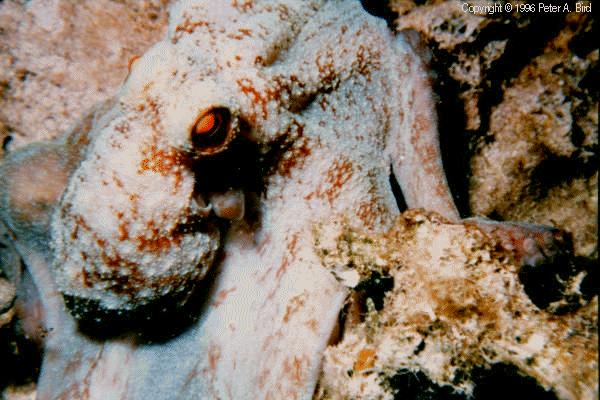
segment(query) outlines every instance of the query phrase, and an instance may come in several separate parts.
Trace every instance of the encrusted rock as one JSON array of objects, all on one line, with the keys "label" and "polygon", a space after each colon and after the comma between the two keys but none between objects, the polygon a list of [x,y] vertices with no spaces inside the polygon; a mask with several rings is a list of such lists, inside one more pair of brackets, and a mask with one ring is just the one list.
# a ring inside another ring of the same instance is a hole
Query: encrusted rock
[{"label": "encrusted rock", "polygon": [[0,328],[9,323],[12,319],[14,315],[14,306],[13,308],[15,297],[15,288],[9,281],[5,279],[0,277]]},{"label": "encrusted rock", "polygon": [[[598,50],[592,35],[594,21],[592,13],[537,13],[498,12],[493,14],[474,14],[463,11],[463,5],[490,4],[485,2],[427,1],[421,5],[409,0],[392,0],[389,6],[399,14],[396,24],[397,30],[412,29],[418,31],[426,40],[432,52],[432,67],[437,74],[436,89],[440,99],[439,110],[442,141],[449,150],[445,160],[453,192],[464,200],[462,207],[466,214],[485,215],[495,219],[527,221],[557,226],[573,234],[576,254],[589,260],[597,259],[597,194],[598,98],[594,88],[598,65]],[[469,163],[463,156],[465,150],[473,154]]]},{"label": "encrusted rock", "polygon": [[590,82],[598,63],[598,50],[577,52],[572,50],[578,31],[585,28],[586,21],[577,21],[573,15],[571,23],[549,42],[541,54],[524,67],[504,92],[502,101],[492,109],[489,122],[488,143],[481,145],[480,150],[471,162],[471,207],[475,213],[498,216],[510,220],[529,220],[558,226],[573,233],[578,256],[597,256],[597,179],[598,101]]},{"label": "encrusted rock", "polygon": [[[353,296],[348,308],[346,328],[341,341],[326,350],[319,395],[320,399],[343,399],[347,398],[378,399],[409,398],[416,393],[428,393],[435,398],[484,398],[494,391],[508,398],[513,394],[531,393],[533,398],[598,399],[597,350],[597,297],[567,315],[557,316],[538,308],[527,295],[519,278],[519,272],[509,256],[498,249],[492,241],[476,228],[446,222],[434,214],[411,211],[404,214],[389,232],[381,236],[367,235],[342,227],[337,240],[317,243],[323,260],[338,277],[354,271],[360,276],[354,290],[374,276],[386,275],[393,277],[393,285],[387,285],[382,309],[378,310],[372,295]],[[503,380],[517,385],[501,384]]]},{"label": "encrusted rock", "polygon": [[19,386],[10,386],[6,388],[2,394],[2,400],[35,400],[37,392],[36,391],[36,386],[33,382],[28,384]]}]

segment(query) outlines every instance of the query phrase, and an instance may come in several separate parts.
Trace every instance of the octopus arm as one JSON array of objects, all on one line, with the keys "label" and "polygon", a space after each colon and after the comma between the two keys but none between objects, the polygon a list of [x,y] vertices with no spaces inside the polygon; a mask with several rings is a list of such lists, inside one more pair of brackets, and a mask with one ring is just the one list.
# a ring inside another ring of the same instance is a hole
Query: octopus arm
[{"label": "octopus arm", "polygon": [[390,79],[399,79],[405,83],[403,92],[395,94],[399,97],[398,110],[392,117],[392,130],[388,139],[388,152],[391,158],[393,172],[402,190],[408,208],[423,208],[435,211],[453,221],[458,221],[460,217],[455,205],[444,173],[438,137],[436,110],[430,79],[424,62],[418,55],[419,40],[413,34],[401,34],[397,36],[395,44],[398,48],[398,52],[407,54],[395,63],[395,71],[390,75]]}]

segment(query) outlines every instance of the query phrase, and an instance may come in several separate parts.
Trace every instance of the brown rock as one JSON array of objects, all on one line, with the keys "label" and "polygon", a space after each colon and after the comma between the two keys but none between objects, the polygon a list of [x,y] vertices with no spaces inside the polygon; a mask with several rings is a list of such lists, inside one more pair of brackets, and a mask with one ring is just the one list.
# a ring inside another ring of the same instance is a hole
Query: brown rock
[{"label": "brown rock", "polygon": [[166,6],[168,0],[71,2],[62,0],[21,2],[13,0],[0,2],[0,101],[0,122],[7,127],[12,139],[9,147],[16,148],[28,143],[56,137],[67,129],[90,107],[113,94],[127,74],[128,62],[132,57],[143,53],[147,47],[163,35],[166,24]]}]

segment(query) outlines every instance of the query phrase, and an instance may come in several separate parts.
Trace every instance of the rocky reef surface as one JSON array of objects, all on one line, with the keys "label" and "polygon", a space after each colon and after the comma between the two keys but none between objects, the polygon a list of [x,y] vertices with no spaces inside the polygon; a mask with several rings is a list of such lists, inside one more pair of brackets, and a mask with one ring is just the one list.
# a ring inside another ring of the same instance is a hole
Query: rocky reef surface
[{"label": "rocky reef surface", "polygon": [[597,259],[598,103],[597,81],[599,51],[593,39],[594,21],[593,14],[574,12],[575,4],[569,4],[571,13],[519,13],[514,6],[511,12],[484,14],[464,13],[464,4],[484,5],[489,3],[428,1],[424,4],[407,0],[390,1],[390,8],[398,13],[394,23],[398,30],[411,29],[418,31],[425,39],[432,52],[432,68],[436,74],[436,91],[439,96],[440,127],[442,144],[446,144],[446,169],[455,195],[462,199],[462,210],[469,214],[485,215],[495,219],[527,221],[557,226],[573,234],[576,254],[589,259]]},{"label": "rocky reef surface", "polygon": [[[326,351],[318,399],[392,399],[396,398],[433,399],[493,398],[580,399],[597,399],[597,297],[583,293],[583,306],[573,311],[559,315],[534,303],[528,293],[541,282],[523,282],[513,259],[481,231],[467,224],[452,224],[436,215],[412,209],[403,214],[389,232],[379,236],[368,235],[342,225],[322,229],[338,229],[338,235],[316,235],[330,239],[316,242],[316,246],[324,262],[340,280],[353,289],[341,321],[344,329],[342,339]],[[578,280],[579,288],[587,286],[585,281]]]}]

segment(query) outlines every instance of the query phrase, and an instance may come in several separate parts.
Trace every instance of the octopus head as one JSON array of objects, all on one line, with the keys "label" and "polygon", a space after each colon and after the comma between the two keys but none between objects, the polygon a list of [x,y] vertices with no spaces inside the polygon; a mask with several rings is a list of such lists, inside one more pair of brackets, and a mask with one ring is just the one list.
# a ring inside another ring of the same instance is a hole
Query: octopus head
[{"label": "octopus head", "polygon": [[[114,108],[97,121],[91,135],[92,139],[83,159],[71,176],[51,222],[51,239],[54,255],[53,270],[56,281],[70,311],[76,318],[100,320],[117,316],[154,315],[158,312],[168,312],[187,303],[217,259],[223,230],[233,221],[244,219],[245,192],[256,176],[254,146],[242,134],[239,109],[225,91],[216,92],[214,80],[203,78],[181,87],[164,77],[165,70],[173,71],[153,58],[166,56],[153,51],[137,60]],[[158,65],[162,66],[159,71],[151,71]]]}]

